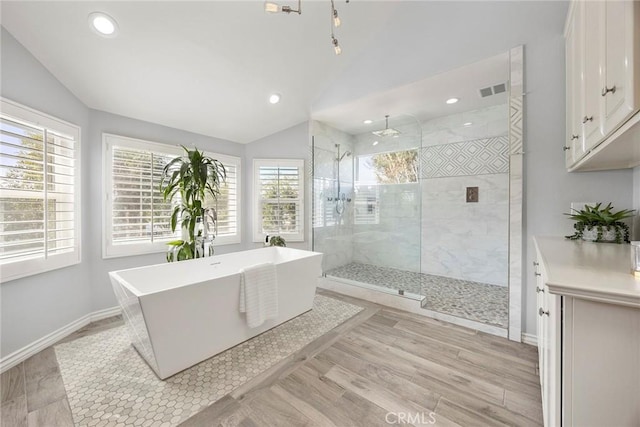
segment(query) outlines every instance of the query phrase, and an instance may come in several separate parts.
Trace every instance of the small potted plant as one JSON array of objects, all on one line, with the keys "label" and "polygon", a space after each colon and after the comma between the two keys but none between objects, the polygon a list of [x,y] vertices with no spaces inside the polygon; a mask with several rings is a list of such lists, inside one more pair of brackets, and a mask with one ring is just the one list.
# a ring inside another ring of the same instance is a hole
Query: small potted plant
[{"label": "small potted plant", "polygon": [[574,234],[565,238],[573,240],[581,239],[587,241],[602,242],[629,243],[629,226],[621,221],[634,216],[634,210],[621,210],[613,213],[613,207],[611,203],[603,208],[602,203],[598,203],[594,206],[585,205],[583,209],[579,210],[573,209],[573,213],[565,214],[575,221],[574,228],[576,230]]},{"label": "small potted plant", "polygon": [[286,242],[284,238],[280,236],[271,236],[269,240],[269,246],[275,246],[286,247]]},{"label": "small potted plant", "polygon": [[204,225],[212,208],[205,208],[207,195],[215,202],[220,192],[220,186],[226,179],[226,171],[224,165],[219,161],[207,156],[196,148],[190,150],[183,145],[184,155],[175,158],[166,164],[162,172],[160,187],[164,201],[171,201],[174,205],[169,224],[173,233],[179,225],[183,231],[182,239],[168,242],[169,248],[166,255],[167,262],[179,261],[201,257],[205,255],[203,244],[205,231]]}]

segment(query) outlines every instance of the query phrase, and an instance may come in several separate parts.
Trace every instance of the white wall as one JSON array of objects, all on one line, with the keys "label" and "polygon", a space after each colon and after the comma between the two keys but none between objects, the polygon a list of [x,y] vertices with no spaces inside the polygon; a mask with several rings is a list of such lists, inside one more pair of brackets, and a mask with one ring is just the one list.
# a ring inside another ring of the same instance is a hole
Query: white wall
[{"label": "white wall", "polygon": [[[85,218],[89,217],[91,240],[84,246],[90,262],[91,278],[90,282],[92,303],[90,308],[94,311],[115,306],[117,303],[108,278],[108,272],[116,270],[166,262],[164,253],[107,259],[102,259],[102,168],[103,164],[102,153],[102,133],[108,133],[173,145],[181,144],[189,148],[194,146],[201,150],[241,157],[244,153],[244,145],[231,142],[108,113],[94,110],[89,111],[89,136],[87,146],[91,152],[87,167],[91,172],[89,177],[90,197],[83,205]],[[215,246],[216,253],[221,254],[244,249],[242,244]],[[242,183],[242,191],[246,189],[246,183]],[[245,163],[241,168],[247,168]],[[248,234],[248,229],[242,231]]]},{"label": "white wall", "polygon": [[243,242],[246,248],[262,247],[264,243],[253,243],[253,213],[255,209],[253,202],[253,159],[305,159],[305,190],[304,213],[305,241],[300,243],[287,242],[287,246],[302,249],[311,249],[311,203],[310,180],[311,173],[310,150],[310,122],[306,121],[299,124],[249,144],[245,144],[244,161],[246,165],[243,173],[245,193],[243,197],[243,226],[245,231],[243,235]]},{"label": "white wall", "polygon": [[[90,305],[90,288],[88,283],[89,271],[88,255],[84,250],[91,240],[89,222],[83,216],[82,231],[82,260],[81,264],[0,284],[1,358],[88,313]],[[75,124],[82,128],[81,141],[81,159],[84,164],[88,163],[89,155],[88,109],[41,65],[41,64],[2,27],[0,48],[2,68],[0,86],[2,96],[43,112]],[[82,199],[84,204],[90,199],[90,186],[86,184],[90,176],[90,168],[82,168]]]}]

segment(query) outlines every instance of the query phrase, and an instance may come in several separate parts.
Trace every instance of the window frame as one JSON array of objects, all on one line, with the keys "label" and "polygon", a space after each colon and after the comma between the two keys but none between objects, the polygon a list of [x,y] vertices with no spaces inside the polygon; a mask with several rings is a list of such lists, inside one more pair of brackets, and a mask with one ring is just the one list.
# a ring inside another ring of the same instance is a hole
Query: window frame
[{"label": "window frame", "polygon": [[288,242],[305,242],[305,195],[306,191],[305,184],[305,159],[253,159],[253,191],[252,195],[253,205],[253,216],[252,220],[253,226],[253,243],[265,242],[266,234],[261,232],[262,214],[260,192],[261,185],[259,170],[261,166],[272,167],[297,167],[298,171],[300,195],[298,199],[294,199],[299,203],[300,208],[299,215],[300,228],[299,233],[277,233],[281,236]]},{"label": "window frame", "polygon": [[80,263],[82,259],[81,248],[82,237],[81,198],[82,189],[81,184],[82,169],[81,158],[81,127],[58,118],[2,97],[0,97],[0,111],[2,115],[16,121],[54,131],[71,136],[75,142],[73,152],[74,167],[73,188],[74,217],[73,221],[74,243],[72,251],[49,255],[44,253],[42,257],[21,259],[0,263],[0,283],[3,283],[75,265]]},{"label": "window frame", "polygon": [[[112,180],[113,176],[113,162],[112,147],[115,146],[156,153],[180,156],[184,154],[182,146],[156,142],[107,133],[103,133],[102,156],[103,171],[102,176],[102,199],[103,203],[102,228],[102,255],[103,259],[159,253],[165,252],[168,248],[167,243],[170,239],[153,242],[143,242],[119,244],[112,244],[113,196]],[[214,246],[221,246],[241,243],[242,238],[241,210],[242,189],[241,184],[242,159],[239,157],[203,151],[205,155],[209,156],[220,161],[224,164],[232,164],[236,166],[236,234],[227,236],[215,236]]]}]

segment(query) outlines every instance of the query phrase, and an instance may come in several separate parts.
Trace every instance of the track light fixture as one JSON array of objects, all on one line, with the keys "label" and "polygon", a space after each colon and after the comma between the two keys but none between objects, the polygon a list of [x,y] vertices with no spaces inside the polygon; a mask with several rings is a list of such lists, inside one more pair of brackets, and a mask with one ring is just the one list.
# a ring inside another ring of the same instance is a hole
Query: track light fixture
[{"label": "track light fixture", "polygon": [[340,26],[341,25],[341,21],[339,17],[338,12],[335,8],[334,1],[332,0],[331,1],[332,15],[333,23],[336,28]]},{"label": "track light fixture", "polygon": [[301,14],[301,0],[298,0],[298,8],[294,9],[287,5],[279,5],[278,3],[266,1],[265,4],[265,11],[269,13],[276,13],[280,12],[289,14],[294,13]]},{"label": "track light fixture", "polygon": [[332,34],[331,39],[332,37],[332,43],[334,47],[334,50],[336,55],[340,55],[342,51],[337,39]]},{"label": "track light fixture", "polygon": [[[331,8],[331,28],[330,32],[332,45],[336,55],[340,55],[342,51],[337,39],[334,34],[333,29],[341,26],[341,20],[335,5],[334,0],[330,0]],[[294,10],[291,6],[285,5],[280,5],[277,3],[269,1],[265,1],[264,6],[266,12],[271,13],[285,13],[289,14],[294,13],[301,14],[301,0],[298,0],[298,8]],[[346,4],[350,1],[346,0]]]}]

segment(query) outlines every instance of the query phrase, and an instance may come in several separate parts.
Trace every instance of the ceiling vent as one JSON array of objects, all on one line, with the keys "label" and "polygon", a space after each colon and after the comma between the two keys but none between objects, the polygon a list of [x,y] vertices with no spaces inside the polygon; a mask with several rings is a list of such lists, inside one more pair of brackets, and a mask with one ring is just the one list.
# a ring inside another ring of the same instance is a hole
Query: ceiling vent
[{"label": "ceiling vent", "polygon": [[479,92],[481,97],[484,98],[502,93],[506,92],[506,83],[502,83],[495,85],[480,89]]}]

